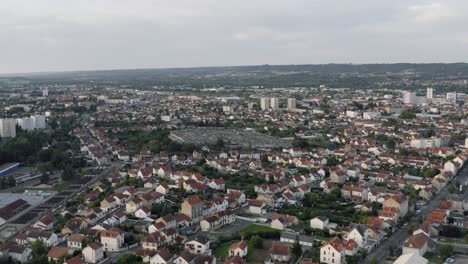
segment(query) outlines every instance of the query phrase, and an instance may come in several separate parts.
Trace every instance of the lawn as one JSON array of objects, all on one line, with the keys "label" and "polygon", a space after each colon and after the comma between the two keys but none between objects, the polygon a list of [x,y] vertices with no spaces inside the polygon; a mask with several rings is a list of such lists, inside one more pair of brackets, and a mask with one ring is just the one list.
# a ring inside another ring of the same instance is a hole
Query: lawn
[{"label": "lawn", "polygon": [[464,239],[448,238],[447,238],[440,239],[440,242],[446,244],[468,244],[468,241]]},{"label": "lawn", "polygon": [[273,241],[274,240],[265,240],[264,238],[263,243],[263,248],[261,249],[255,249],[251,242],[249,240],[248,245],[248,250],[247,259],[248,263],[261,263],[263,264],[266,259],[268,258],[270,251],[271,245]]},{"label": "lawn", "polygon": [[427,254],[424,256],[427,260],[428,258],[429,264],[442,264],[444,261],[441,256],[439,256],[436,254]]},{"label": "lawn", "polygon": [[266,226],[264,226],[253,224],[249,226],[248,226],[240,231],[241,235],[243,233],[251,233],[264,232],[277,231],[279,230]]},{"label": "lawn", "polygon": [[229,247],[234,243],[238,241],[229,241],[231,242],[226,242],[221,244],[214,249],[214,255],[219,258],[226,258],[228,257],[228,253]]}]

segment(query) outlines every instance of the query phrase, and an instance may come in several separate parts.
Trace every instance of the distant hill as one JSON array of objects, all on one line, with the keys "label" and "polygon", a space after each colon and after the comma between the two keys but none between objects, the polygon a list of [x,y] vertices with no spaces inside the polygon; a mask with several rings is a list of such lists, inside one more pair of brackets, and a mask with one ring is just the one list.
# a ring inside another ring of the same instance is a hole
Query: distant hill
[{"label": "distant hill", "polygon": [[307,65],[269,65],[247,66],[215,67],[183,68],[111,70],[41,73],[11,75],[7,78],[20,77],[41,83],[54,82],[73,83],[94,81],[98,83],[117,82],[124,85],[129,85],[141,88],[150,87],[155,85],[166,86],[186,85],[194,87],[229,86],[243,86],[260,85],[266,87],[316,86],[322,84],[326,84],[331,87],[368,87],[377,82],[382,82],[400,80],[435,80],[458,79],[468,79],[468,63],[434,63],[424,64],[398,63],[396,64],[329,64]]}]

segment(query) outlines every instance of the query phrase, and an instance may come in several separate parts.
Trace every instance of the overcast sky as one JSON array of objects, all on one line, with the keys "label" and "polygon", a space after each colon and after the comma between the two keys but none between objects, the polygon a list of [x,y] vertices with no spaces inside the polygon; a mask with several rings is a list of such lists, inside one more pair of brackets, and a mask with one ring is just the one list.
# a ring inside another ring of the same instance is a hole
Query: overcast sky
[{"label": "overcast sky", "polygon": [[38,0],[0,0],[0,73],[135,68],[276,64],[364,63],[417,62],[468,62],[468,0],[280,0]]}]

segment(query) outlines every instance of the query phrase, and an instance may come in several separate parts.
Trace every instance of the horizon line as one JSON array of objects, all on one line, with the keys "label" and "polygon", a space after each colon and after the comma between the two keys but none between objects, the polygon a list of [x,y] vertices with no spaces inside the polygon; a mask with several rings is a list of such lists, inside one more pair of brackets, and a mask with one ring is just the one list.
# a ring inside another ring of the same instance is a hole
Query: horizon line
[{"label": "horizon line", "polygon": [[419,64],[423,65],[438,64],[468,64],[468,62],[461,61],[459,62],[401,62],[385,63],[387,62],[379,63],[355,63],[351,62],[345,63],[337,63],[333,62],[329,63],[321,63],[313,64],[315,63],[297,64],[255,64],[247,65],[249,64],[239,65],[224,65],[202,66],[191,66],[169,67],[154,67],[128,68],[94,69],[65,70],[61,71],[57,70],[35,71],[25,72],[0,73],[0,78],[11,77],[24,77],[28,75],[38,75],[57,74],[76,73],[95,72],[118,71],[146,70],[167,70],[190,69],[217,68],[244,67],[250,67],[273,66],[308,66],[331,65],[357,65],[355,66],[364,65],[385,65],[408,64]]}]

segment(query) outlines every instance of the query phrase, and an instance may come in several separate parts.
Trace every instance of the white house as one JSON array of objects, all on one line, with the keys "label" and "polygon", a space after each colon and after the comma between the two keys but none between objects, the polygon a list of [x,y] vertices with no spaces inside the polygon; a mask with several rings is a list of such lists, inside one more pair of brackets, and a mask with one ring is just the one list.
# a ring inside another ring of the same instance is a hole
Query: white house
[{"label": "white house", "polygon": [[355,225],[351,231],[345,236],[345,240],[354,240],[358,245],[361,248],[366,246],[368,241],[368,230],[366,226],[361,224],[357,224],[359,225]]},{"label": "white house", "polygon": [[[3,253],[5,253],[13,259],[22,263],[29,261],[31,257],[31,249],[21,244],[13,243],[9,243],[8,245],[7,243],[3,249]],[[2,255],[0,252],[0,256]]]},{"label": "white house", "polygon": [[151,210],[148,207],[144,206],[135,211],[134,216],[135,214],[135,217],[142,219],[148,218],[151,214]]},{"label": "white house", "polygon": [[243,240],[242,240],[232,244],[229,248],[229,256],[231,257],[233,256],[246,257],[248,253],[248,243]]},{"label": "white house", "polygon": [[426,252],[430,251],[433,246],[433,244],[431,240],[428,236],[423,233],[419,233],[419,234],[411,236],[404,242],[403,246],[403,250],[402,254],[414,253],[418,253],[422,257]]},{"label": "white house", "polygon": [[86,247],[82,250],[83,258],[86,263],[97,263],[104,259],[104,248],[102,244],[98,242],[93,242]]},{"label": "white house", "polygon": [[173,257],[172,253],[166,248],[162,248],[157,251],[157,252],[150,260],[150,264],[165,264],[170,263]]},{"label": "white house", "polygon": [[134,198],[126,203],[126,212],[129,213],[133,213],[137,211],[141,207],[143,203],[141,199],[137,197]]},{"label": "white house", "polygon": [[342,242],[339,238],[337,238],[325,243],[320,249],[320,262],[323,263],[334,264],[338,264],[345,263],[345,248]]},{"label": "white house", "polygon": [[260,215],[262,215],[266,213],[266,208],[265,210],[266,205],[264,201],[260,200],[250,200],[249,203],[249,212],[253,214]]},{"label": "white house", "polygon": [[185,243],[185,249],[189,251],[194,254],[206,254],[211,255],[210,244],[210,243],[209,239],[203,236],[198,236],[197,238],[190,240]]},{"label": "white house", "polygon": [[100,235],[101,237],[101,244],[103,244],[105,252],[106,251],[117,251],[123,246],[124,242],[124,232],[117,228],[114,228],[110,230],[105,230],[101,231]]},{"label": "white house", "polygon": [[318,216],[310,220],[310,227],[316,229],[324,230],[327,226],[329,224],[329,220],[327,217],[323,216]]},{"label": "white house", "polygon": [[83,242],[85,238],[85,236],[80,234],[71,234],[67,239],[67,245],[70,249],[77,250],[81,250],[83,245]]},{"label": "white house", "polygon": [[424,258],[417,253],[410,253],[406,254],[402,254],[399,258],[392,263],[394,264],[427,264],[429,263],[427,259]]}]

